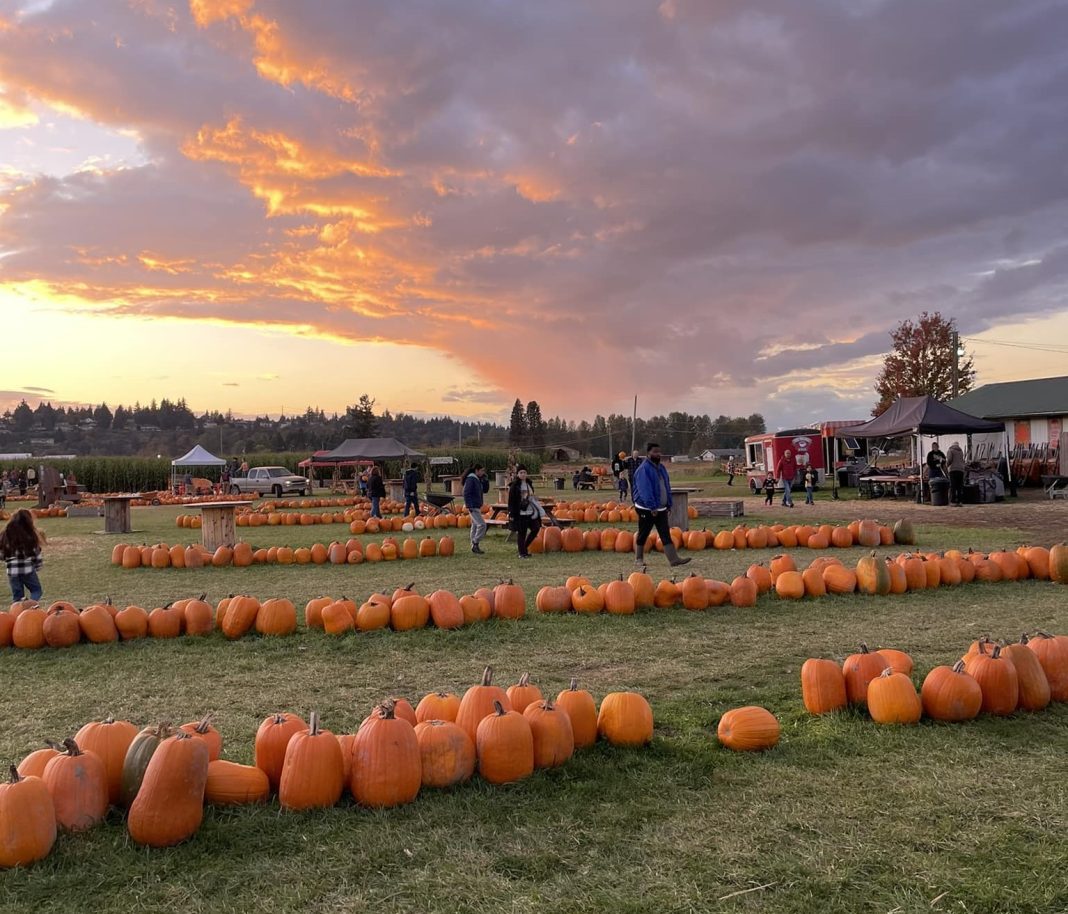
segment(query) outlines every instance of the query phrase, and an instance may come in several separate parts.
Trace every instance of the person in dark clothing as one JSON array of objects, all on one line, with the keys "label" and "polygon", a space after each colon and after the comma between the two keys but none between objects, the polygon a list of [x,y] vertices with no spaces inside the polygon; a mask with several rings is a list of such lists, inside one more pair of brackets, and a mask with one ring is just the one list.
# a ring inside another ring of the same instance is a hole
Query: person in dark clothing
[{"label": "person in dark clothing", "polygon": [[529,548],[540,530],[542,509],[535,496],[532,483],[528,479],[527,469],[521,465],[517,469],[517,475],[509,488],[508,497],[508,506],[509,518],[516,534],[519,558],[530,558]]},{"label": "person in dark clothing", "polygon": [[403,475],[403,486],[405,499],[403,513],[406,517],[409,512],[409,507],[413,508],[416,515],[420,514],[420,508],[417,489],[419,481],[419,475],[418,464],[413,462]]},{"label": "person in dark clothing", "polygon": [[940,450],[939,443],[935,441],[926,458],[926,464],[928,468],[928,478],[945,478],[945,473],[946,455]]},{"label": "person in dark clothing", "polygon": [[774,475],[769,473],[766,477],[763,484],[763,488],[765,495],[765,499],[764,504],[768,506],[773,505],[775,484],[776,482]]},{"label": "person in dark clothing", "polygon": [[638,529],[635,538],[635,557],[637,565],[642,565],[644,560],[644,545],[654,526],[660,537],[664,551],[672,567],[689,563],[691,558],[680,558],[671,537],[668,515],[672,503],[670,480],[666,469],[661,462],[661,449],[658,443],[648,443],[647,448],[647,458],[637,469],[634,482],[633,499],[638,516]]},{"label": "person in dark clothing", "polygon": [[488,526],[481,510],[484,502],[484,496],[489,490],[489,480],[483,466],[476,464],[464,475],[463,498],[471,519],[471,534],[472,552],[476,554],[483,554],[480,544],[487,531]]},{"label": "person in dark clothing", "polygon": [[368,481],[368,492],[371,502],[371,516],[377,518],[382,518],[380,503],[381,499],[385,497],[387,493],[381,471],[377,465],[371,468]]},{"label": "person in dark clothing", "polygon": [[1005,488],[1007,494],[1014,498],[1017,497],[1016,479],[1012,476],[1008,459],[1004,455],[999,458],[998,467],[998,473],[1002,478]]},{"label": "person in dark clothing", "polygon": [[950,481],[950,502],[955,506],[962,506],[963,493],[966,471],[966,465],[965,456],[959,443],[955,442],[948,449],[946,455],[946,464]]}]

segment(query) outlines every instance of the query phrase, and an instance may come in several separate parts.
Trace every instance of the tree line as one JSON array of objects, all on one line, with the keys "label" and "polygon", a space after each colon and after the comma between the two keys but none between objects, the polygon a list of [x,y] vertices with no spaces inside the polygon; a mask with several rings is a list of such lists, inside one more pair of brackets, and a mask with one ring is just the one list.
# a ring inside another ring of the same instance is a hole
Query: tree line
[{"label": "tree line", "polygon": [[[245,418],[212,409],[196,415],[184,398],[153,400],[146,405],[53,406],[44,400],[34,408],[24,401],[0,415],[0,452],[71,453],[86,455],[177,455],[198,444],[223,456],[272,451],[309,452],[333,447],[345,438],[395,437],[414,447],[519,448],[534,452],[570,447],[584,457],[607,457],[621,450],[630,450],[633,418],[616,414],[578,421],[543,417],[538,401],[516,402],[509,425],[443,416],[425,417],[376,409],[376,399],[365,393],[341,413],[329,413],[308,406],[302,414]],[[633,436],[638,447],[655,437],[668,453],[697,455],[706,448],[740,448],[745,436],[765,431],[763,416],[729,417],[672,412],[666,415],[638,419]]]}]

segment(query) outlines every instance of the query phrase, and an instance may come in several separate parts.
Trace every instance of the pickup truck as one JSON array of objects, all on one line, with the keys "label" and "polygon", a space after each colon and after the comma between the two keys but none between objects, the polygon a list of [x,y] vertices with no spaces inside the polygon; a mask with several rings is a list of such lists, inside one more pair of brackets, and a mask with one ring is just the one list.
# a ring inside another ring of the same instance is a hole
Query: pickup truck
[{"label": "pickup truck", "polygon": [[233,477],[230,481],[230,494],[253,493],[259,495],[272,494],[278,497],[291,494],[308,495],[310,490],[310,483],[305,477],[294,474],[283,466],[250,468],[246,477]]}]

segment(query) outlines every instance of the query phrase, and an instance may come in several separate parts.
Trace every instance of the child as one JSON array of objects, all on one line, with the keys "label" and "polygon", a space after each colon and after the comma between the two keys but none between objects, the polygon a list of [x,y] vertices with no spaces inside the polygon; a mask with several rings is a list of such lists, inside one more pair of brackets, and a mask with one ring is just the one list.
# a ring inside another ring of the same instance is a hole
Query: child
[{"label": "child", "polygon": [[814,470],[810,468],[805,471],[804,479],[806,495],[805,504],[814,505],[813,493],[816,480],[816,475]]},{"label": "child", "polygon": [[773,505],[775,483],[776,481],[773,475],[769,473],[764,481],[765,505]]},{"label": "child", "polygon": [[28,588],[31,599],[39,600],[42,595],[42,589],[37,573],[43,562],[41,555],[43,538],[35,526],[31,513],[25,509],[20,509],[14,515],[0,535],[0,552],[6,564],[13,601],[22,601]]}]

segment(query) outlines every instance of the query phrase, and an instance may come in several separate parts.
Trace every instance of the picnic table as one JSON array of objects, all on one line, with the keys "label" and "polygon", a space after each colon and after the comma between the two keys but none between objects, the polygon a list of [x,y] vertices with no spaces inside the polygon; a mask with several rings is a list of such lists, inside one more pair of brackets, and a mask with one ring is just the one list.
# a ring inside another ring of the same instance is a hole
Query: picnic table
[{"label": "picnic table", "polygon": [[463,496],[463,477],[456,475],[445,475],[438,478],[444,485],[447,491],[454,496]]},{"label": "picnic table", "polygon": [[858,498],[866,497],[870,498],[887,497],[891,498],[902,497],[914,497],[916,487],[920,482],[920,476],[879,475],[858,478]]},{"label": "picnic table", "polygon": [[134,500],[143,497],[139,494],[123,494],[119,495],[103,495],[104,511],[104,532],[108,534],[123,534],[132,532],[131,521],[130,503]]}]

